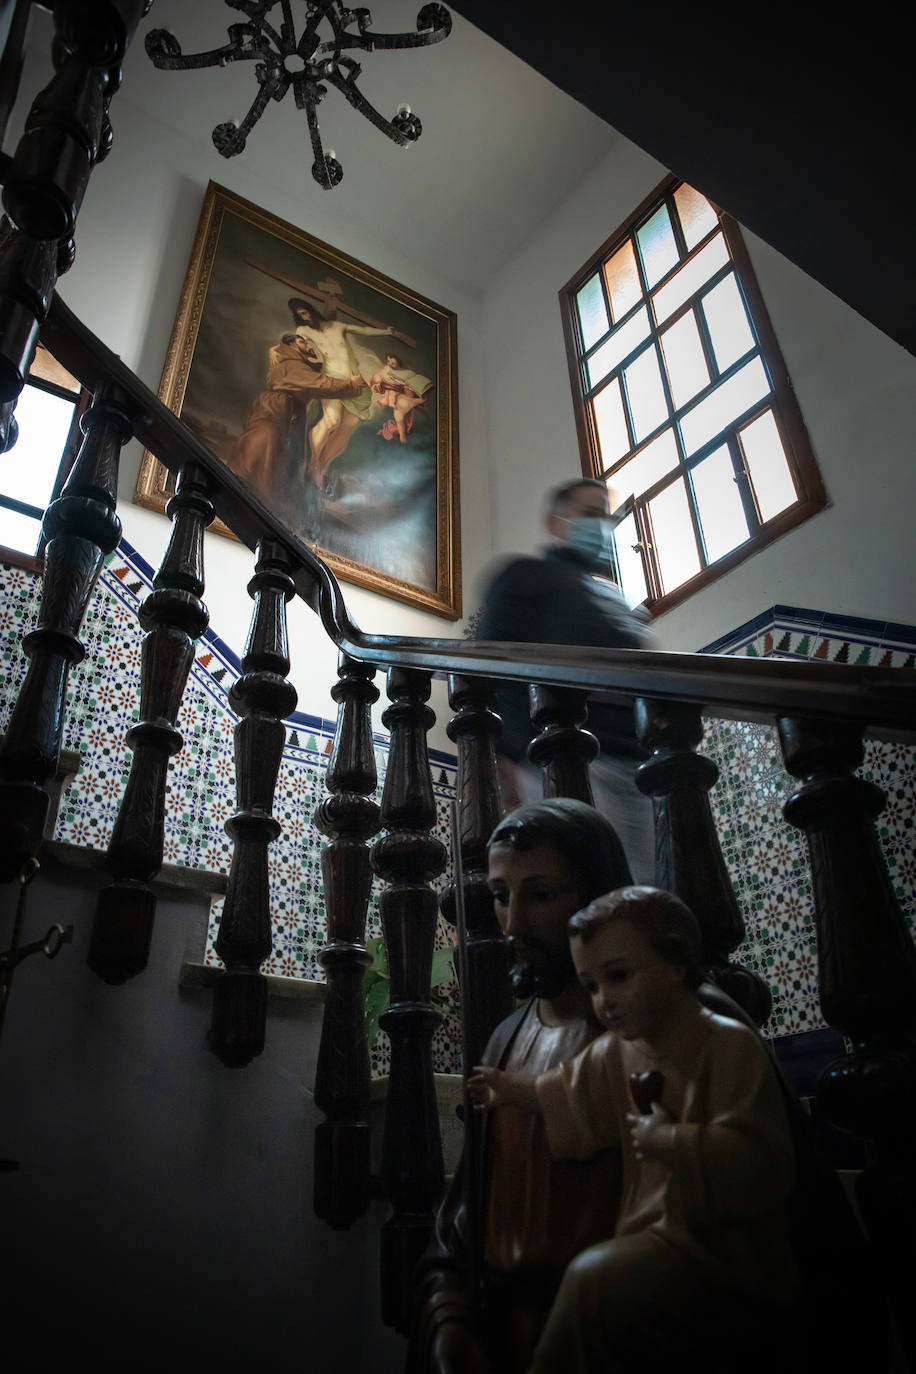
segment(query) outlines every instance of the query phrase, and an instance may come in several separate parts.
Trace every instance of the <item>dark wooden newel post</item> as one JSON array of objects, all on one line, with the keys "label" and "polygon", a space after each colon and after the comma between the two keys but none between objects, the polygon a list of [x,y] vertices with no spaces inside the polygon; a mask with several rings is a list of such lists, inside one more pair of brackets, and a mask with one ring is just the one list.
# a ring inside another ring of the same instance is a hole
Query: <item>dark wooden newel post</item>
[{"label": "dark wooden newel post", "polygon": [[599,740],[584,727],[587,719],[587,694],[580,689],[537,686],[529,688],[532,722],[539,732],[528,746],[528,759],[543,770],[543,796],[548,797],[569,797],[594,806],[594,800],[589,774],[589,765],[599,753]]},{"label": "dark wooden newel post", "polygon": [[432,834],[436,813],[425,735],[436,717],[428,705],[430,674],[418,670],[392,669],[388,675],[388,694],[391,704],[381,718],[391,734],[389,761],[383,793],[381,819],[386,832],[372,847],[372,868],[389,885],[381,892],[380,907],[390,980],[390,1005],[380,1021],[391,1042],[391,1065],[383,1144],[382,1179],[394,1212],[381,1229],[382,1320],[401,1332],[406,1331],[413,1270],[430,1237],[434,1212],[443,1191],[444,1171],[432,1066],[431,1039],[440,1018],[431,1001],[431,972],[438,908],[437,894],[428,883],[445,868],[446,848]]},{"label": "dark wooden newel post", "polygon": [[730,961],[730,956],[745,938],[745,925],[722,854],[709,802],[709,792],[720,774],[714,761],[696,752],[704,733],[700,707],[691,704],[638,698],[635,706],[637,734],[652,756],[636,768],[637,787],[654,801],[656,841],[656,884],[678,894],[694,913],[701,927],[704,959],[718,984],[762,1026],[772,1008],[768,985],[751,971]]},{"label": "dark wooden newel post", "polygon": [[126,740],[133,752],[129,776],[108,853],[108,867],[115,881],[100,893],[88,958],[89,965],[108,983],[121,983],[146,967],[157,901],[150,884],[162,865],[168,759],[182,748],[183,738],[175,724],[195,652],[195,642],[207,627],[209,616],[203,601],[203,532],[214,516],[204,475],[192,468],[183,472],[166,510],[173,521],[170,540],[152,591],[139,610],[140,624],[147,632],[143,642],[140,721],[127,732]]},{"label": "dark wooden newel post", "polygon": [[[460,988],[463,1005],[465,1072],[481,1061],[484,1048],[496,1024],[512,1011],[513,1001],[508,972],[508,948],[495,917],[492,896],[487,885],[486,844],[502,813],[494,742],[502,726],[493,709],[494,695],[490,684],[480,679],[455,676],[449,678],[449,702],[455,713],[446,730],[458,749],[457,791],[467,942],[467,987]],[[442,911],[451,924],[456,924],[454,882],[442,894]]]},{"label": "dark wooden newel post", "polygon": [[331,841],[321,855],[328,939],[319,956],[327,975],[327,990],[315,1083],[315,1103],[328,1119],[315,1129],[314,1209],[317,1215],[342,1230],[364,1214],[369,1202],[369,1063],[362,984],[363,972],[370,960],[365,945],[366,919],[372,880],[368,840],[379,831],[380,808],[372,798],[377,782],[370,709],[380,693],[372,681],[376,669],[340,655],[339,679],[330,693],[338,703],[337,731],[325,781],[331,796],[322,801],[315,813],[315,824]]},{"label": "dark wooden newel post", "polygon": [[267,1006],[267,980],[259,968],[272,950],[272,939],[267,854],[269,844],[281,831],[272,814],[273,798],[286,735],[283,721],[296,709],[297,693],[285,676],[289,669],[285,604],[295,593],[290,558],[282,544],[266,540],[259,545],[255,574],[247,586],[254,608],[241,674],[229,691],[230,704],[240,717],[234,736],[237,800],[237,812],[225,825],[235,844],[215,949],[227,967],[215,989],[210,1044],[215,1053],[229,1066],[245,1065],[264,1048]]},{"label": "dark wooden newel post", "polygon": [[47,539],[41,608],[37,628],[23,639],[23,648],[30,661],[0,754],[0,879],[15,879],[39,852],[48,806],[47,783],[56,773],[60,753],[67,682],[71,665],[80,662],[86,652],[77,635],[106,555],[116,548],[122,529],[115,510],[119,453],[132,431],[120,391],[108,386],[101,388],[82,422],[85,437],[66,486],[44,514],[43,530]]},{"label": "dark wooden newel post", "polygon": [[911,1366],[916,1369],[916,1328],[911,1289],[916,1266],[916,1176],[912,1167],[916,1147],[916,951],[897,902],[874,826],[886,802],[881,788],[854,775],[864,758],[863,731],[857,724],[831,725],[812,720],[783,718],[778,724],[786,768],[801,784],[784,806],[785,818],[805,832],[808,841],[817,928],[820,1002],[825,1020],[852,1041],[852,1051],[823,1070],[817,1089],[817,1100],[829,1121],[869,1142],[869,1161],[856,1186],[858,1199]]},{"label": "dark wooden newel post", "polygon": [[23,134],[12,156],[0,156],[4,218],[0,228],[0,402],[11,402],[19,393],[33,356],[39,328],[44,323],[58,273],[66,272],[75,258],[74,233],[79,210],[94,166],[107,155],[113,140],[108,108],[121,79],[120,65],[138,23],[148,7],[146,0],[96,0],[94,4],[62,3],[44,6],[54,11],[55,33],[51,53],[55,74],[35,98],[26,117]]}]

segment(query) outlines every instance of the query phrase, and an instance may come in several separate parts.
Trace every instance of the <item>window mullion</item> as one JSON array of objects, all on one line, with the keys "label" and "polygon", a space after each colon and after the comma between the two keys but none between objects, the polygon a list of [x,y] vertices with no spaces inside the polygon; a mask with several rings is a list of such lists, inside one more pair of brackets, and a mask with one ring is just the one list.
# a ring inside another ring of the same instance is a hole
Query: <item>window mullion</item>
[{"label": "window mullion", "polygon": [[735,479],[748,525],[749,534],[752,539],[760,531],[761,524],[752,482],[737,436],[737,428],[728,435],[727,441],[729,452],[735,472]]},{"label": "window mullion", "polygon": [[634,501],[634,513],[638,534],[638,550],[642,559],[649,601],[657,600],[662,593],[660,572],[655,552],[654,543],[646,502],[641,498]]}]

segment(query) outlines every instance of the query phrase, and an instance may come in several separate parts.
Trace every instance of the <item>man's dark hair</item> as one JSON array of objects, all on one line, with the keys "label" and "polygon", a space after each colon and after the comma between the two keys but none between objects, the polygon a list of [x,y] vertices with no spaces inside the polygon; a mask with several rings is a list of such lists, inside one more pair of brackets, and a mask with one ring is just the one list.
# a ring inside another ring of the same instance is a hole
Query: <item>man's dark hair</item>
[{"label": "man's dark hair", "polygon": [[581,901],[586,903],[611,890],[632,884],[632,876],[621,842],[609,821],[593,807],[571,798],[550,798],[522,806],[505,817],[492,832],[487,846],[502,845],[525,852],[541,845],[552,846],[561,854],[574,874]]},{"label": "man's dark hair", "polygon": [[570,934],[587,944],[596,932],[615,920],[628,920],[643,933],[655,952],[666,962],[685,969],[685,987],[696,989],[705,977],[701,961],[701,935],[698,923],[693,913],[677,895],[669,891],[649,886],[628,885],[599,897],[571,918],[568,928]]},{"label": "man's dark hair", "polygon": [[573,492],[583,487],[594,487],[602,491],[607,497],[607,485],[602,481],[597,479],[581,477],[563,482],[548,491],[544,505],[545,516],[560,515],[569,506],[569,499]]},{"label": "man's dark hair", "polygon": [[320,313],[317,310],[310,302],[300,298],[290,298],[288,301],[288,307],[294,321],[298,323],[298,311],[306,311],[310,317],[310,323],[311,327],[320,327],[321,319]]}]

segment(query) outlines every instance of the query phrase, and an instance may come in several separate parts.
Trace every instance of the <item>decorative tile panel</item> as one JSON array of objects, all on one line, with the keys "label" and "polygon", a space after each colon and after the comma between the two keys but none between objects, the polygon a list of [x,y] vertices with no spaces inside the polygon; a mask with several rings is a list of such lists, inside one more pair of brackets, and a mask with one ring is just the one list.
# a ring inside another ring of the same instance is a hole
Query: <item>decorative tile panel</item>
[{"label": "decorative tile panel", "polygon": [[[152,587],[153,569],[124,540],[106,561],[81,629],[86,657],[70,670],[63,745],[82,754],[82,767],[63,795],[54,839],[103,851],[109,844],[131,762],[124,734],[139,717],[140,653],[143,636],[136,613]],[[200,638],[177,723],[185,743],[168,767],[164,859],[170,864],[228,874],[233,846],[223,827],[235,809],[234,727],[238,718],[229,705],[228,690],[241,672],[240,657],[211,629]],[[320,857],[325,840],[311,822],[315,808],[325,794],[325,776],[337,722],[296,711],[286,723],[287,737],[275,791],[274,812],[283,832],[270,846],[268,862],[272,910],[273,952],[262,967],[267,974],[324,982],[318,955],[326,936]],[[20,639],[37,623],[42,588],[39,577],[0,564],[0,731],[6,727],[27,666]],[[436,1003],[445,1018],[433,1041],[435,1071],[457,1072],[456,984],[436,990]],[[455,791],[455,756],[432,750],[431,759],[438,816],[436,833],[448,846],[449,808]],[[222,966],[213,948],[222,904],[222,897],[212,902],[203,961],[212,967]],[[375,735],[379,801],[388,759],[388,736]],[[386,1072],[390,1049],[383,1031],[373,1054],[373,1074]],[[369,910],[368,935],[379,934],[377,881]],[[452,943],[451,929],[440,916],[436,940],[438,948]],[[451,880],[447,872],[440,881],[440,889]]]},{"label": "decorative tile panel", "polygon": [[[713,813],[748,935],[735,957],[768,979],[775,1002],[767,1033],[778,1038],[823,1031],[816,981],[816,936],[805,838],[782,818],[782,807],[794,784],[783,768],[775,727],[709,719],[703,749],[720,767],[720,779],[710,795]],[[82,753],[83,765],[62,798],[55,839],[103,850],[109,843],[131,760],[123,735],[138,716],[141,632],[136,612],[152,585],[153,570],[125,540],[105,564],[83,625],[86,658],[70,673],[63,744]],[[236,807],[232,732],[237,718],[229,706],[228,691],[240,671],[239,657],[210,629],[200,639],[178,723],[186,744],[169,764],[165,859],[172,864],[227,873],[232,849],[223,826]],[[264,971],[295,979],[324,981],[318,955],[326,936],[320,860],[324,840],[310,820],[321,797],[336,722],[297,711],[289,720],[273,810],[283,830],[268,852],[274,947]],[[916,628],[777,605],[706,648],[706,652],[914,667]],[[913,829],[916,751],[907,746],[868,741],[862,775],[884,789],[889,800],[877,827],[891,878],[910,928],[916,930],[916,864]],[[19,641],[38,622],[40,579],[0,564],[0,730],[5,728],[27,665]],[[461,1063],[456,981],[433,993],[443,1019],[433,1041],[435,1071],[458,1072]],[[448,848],[450,808],[455,789],[455,756],[431,751],[438,818],[435,832]],[[204,962],[220,966],[213,948],[221,906],[217,898],[210,913]],[[373,1075],[386,1073],[390,1055],[384,1031],[371,1055]],[[387,736],[375,736],[380,801],[388,753]],[[435,945],[440,949],[453,944],[453,931],[440,916]],[[379,933],[377,883],[370,902],[368,934]],[[437,882],[440,891],[452,880],[450,867]]]},{"label": "decorative tile panel", "polygon": [[[709,719],[702,749],[719,765],[720,779],[709,795],[724,855],[746,925],[748,935],[733,957],[767,979],[774,999],[772,1016],[765,1029],[770,1036],[781,1037],[824,1028],[817,992],[817,947],[806,838],[783,818],[782,809],[796,782],[784,771],[776,726]],[[777,605],[702,651],[736,655],[819,660],[913,668],[916,628]],[[916,797],[916,751],[912,746],[868,740],[860,775],[882,788],[888,801],[878,821],[878,835],[894,887],[909,929],[916,935],[916,859],[914,855],[914,817]]]}]

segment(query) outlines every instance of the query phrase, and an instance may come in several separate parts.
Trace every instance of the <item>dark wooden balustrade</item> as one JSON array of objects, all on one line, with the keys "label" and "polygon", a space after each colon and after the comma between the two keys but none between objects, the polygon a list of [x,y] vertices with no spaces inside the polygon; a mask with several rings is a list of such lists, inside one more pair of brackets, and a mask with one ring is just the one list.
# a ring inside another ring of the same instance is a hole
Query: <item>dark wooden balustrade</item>
[{"label": "dark wooden balustrade", "polygon": [[[73,265],[75,221],[92,169],[112,144],[108,105],[120,81],[120,64],[145,7],[145,0],[100,0],[96,5],[54,5],[53,78],[34,99],[15,153],[0,156],[4,216],[0,224],[0,450],[8,450],[15,436],[13,408],[32,362],[41,326],[46,322],[59,275]],[[16,877],[38,854],[48,805],[46,786],[56,770],[60,749],[65,691],[70,665],[80,661],[84,651],[77,635],[104,556],[115,548],[121,532],[115,509],[119,450],[132,432],[133,406],[111,378],[101,375],[89,389],[96,399],[83,422],[85,439],[64,491],[46,512],[43,529],[47,541],[42,609],[38,628],[23,643],[31,662],[0,756],[0,879]],[[26,33],[19,14],[9,34],[20,60]]]},{"label": "dark wooden balustrade", "polygon": [[[463,1040],[461,1050],[469,1068],[480,1061],[494,1026],[513,1009],[513,1000],[508,970],[507,947],[494,913],[492,897],[487,884],[487,842],[502,813],[495,744],[502,725],[494,710],[492,686],[485,680],[455,676],[449,679],[449,703],[455,712],[446,729],[456,746],[459,844],[461,849],[466,942],[463,961],[466,971],[467,987],[462,987]],[[455,880],[445,890],[440,901],[443,913],[453,926],[457,925],[457,892]]]},{"label": "dark wooden balustrade", "polygon": [[913,1313],[911,1279],[916,1270],[916,1178],[913,1171],[913,1147],[916,1136],[916,950],[901,913],[879,845],[875,822],[886,805],[882,790],[854,774],[864,757],[862,726],[837,725],[807,718],[781,718],[778,723],[786,769],[802,783],[785,804],[785,818],[806,833],[814,892],[818,947],[819,993],[824,1018],[847,1037],[853,1048],[822,1071],[816,1099],[829,1120],[869,1143],[869,1160],[857,1186],[858,1199],[911,1367],[916,1369],[916,1318]]},{"label": "dark wooden balustrade", "polygon": [[402,1333],[406,1331],[412,1272],[430,1237],[435,1209],[442,1194],[444,1179],[441,1144],[433,1077],[431,1040],[440,1018],[431,1001],[431,971],[438,911],[437,892],[428,884],[445,868],[446,848],[432,834],[436,811],[425,736],[436,718],[427,703],[430,692],[429,674],[394,668],[388,675],[387,693],[390,703],[381,718],[392,736],[381,807],[383,834],[372,847],[372,868],[388,885],[381,891],[380,910],[390,978],[390,1005],[379,1020],[391,1043],[391,1060],[380,1172],[393,1213],[383,1226],[381,1239],[382,1319]]},{"label": "dark wooden balustrade", "polygon": [[327,976],[327,990],[315,1083],[315,1102],[328,1119],[315,1129],[314,1210],[337,1229],[346,1228],[365,1212],[369,1201],[369,1095],[370,1073],[362,984],[363,972],[370,960],[365,945],[367,913],[373,879],[367,841],[379,831],[381,807],[372,799],[377,783],[370,708],[378,698],[374,669],[341,656],[333,697],[338,703],[337,731],[325,782],[330,795],[316,809],[314,823],[331,840],[321,856],[328,938],[319,958]]},{"label": "dark wooden balustrade", "polygon": [[215,989],[210,1038],[211,1049],[229,1066],[243,1066],[263,1050],[267,1012],[267,978],[259,969],[272,950],[267,853],[269,843],[280,834],[280,825],[272,815],[273,796],[286,737],[283,721],[296,709],[297,693],[285,675],[289,669],[286,617],[286,604],[294,592],[288,553],[280,543],[266,542],[260,547],[255,573],[248,586],[254,609],[240,676],[230,689],[229,701],[240,718],[235,730],[237,811],[225,826],[234,843],[227,889],[215,949],[227,967]]},{"label": "dark wooden balustrade", "polygon": [[62,495],[48,507],[42,524],[47,541],[41,609],[37,628],[23,638],[23,648],[30,662],[0,753],[0,878],[6,881],[19,875],[39,855],[49,800],[47,786],[56,773],[61,748],[66,690],[70,667],[82,660],[85,650],[77,635],[105,557],[118,543],[122,528],[115,512],[119,451],[132,432],[122,393],[115,387],[101,387],[82,422],[85,438]]},{"label": "dark wooden balustrade", "polygon": [[147,0],[97,0],[93,5],[54,4],[55,35],[52,50],[54,77],[33,101],[14,155],[0,159],[5,219],[0,228],[0,403],[15,399],[22,388],[58,277],[73,263],[75,222],[94,166],[107,154],[113,141],[108,107],[120,83],[120,65],[138,23],[147,8]]},{"label": "dark wooden balustrade", "polygon": [[696,752],[704,732],[699,706],[639,698],[635,704],[638,735],[652,755],[636,769],[637,786],[653,800],[656,834],[656,885],[676,892],[696,915],[702,934],[704,960],[717,983],[761,1026],[769,1018],[772,998],[767,984],[751,971],[730,961],[730,956],[744,940],[746,930],[722,853],[709,802],[709,792],[720,774],[714,761]]},{"label": "dark wooden balustrade", "polygon": [[169,758],[182,749],[183,737],[175,725],[195,652],[195,642],[208,626],[209,616],[203,601],[203,530],[213,517],[213,508],[207,497],[208,483],[193,466],[183,472],[167,511],[173,522],[170,540],[151,593],[141,606],[138,618],[147,634],[143,640],[140,719],[124,736],[133,753],[130,772],[108,851],[108,867],[115,881],[100,893],[88,958],[90,966],[108,983],[121,983],[146,968],[152,934],[156,900],[151,884],[163,862],[166,787]]},{"label": "dark wooden balustrade", "polygon": [[598,739],[585,728],[587,717],[587,694],[582,690],[542,686],[531,687],[531,723],[537,732],[529,746],[528,755],[531,762],[543,769],[543,796],[548,797],[570,797],[594,806],[594,798],[589,775],[589,765],[599,753]]}]

